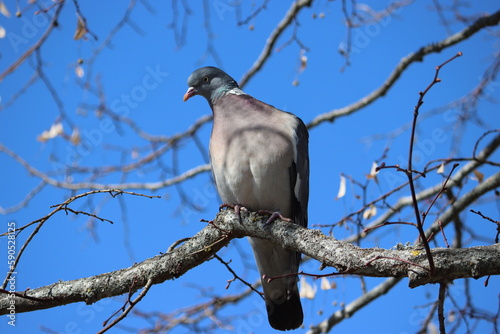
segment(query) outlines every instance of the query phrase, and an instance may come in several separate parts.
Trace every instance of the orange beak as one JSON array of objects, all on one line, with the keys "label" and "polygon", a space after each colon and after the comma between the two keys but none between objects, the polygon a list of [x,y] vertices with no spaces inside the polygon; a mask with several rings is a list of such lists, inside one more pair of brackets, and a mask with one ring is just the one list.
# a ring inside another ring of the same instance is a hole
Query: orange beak
[{"label": "orange beak", "polygon": [[194,87],[189,87],[184,96],[183,95],[183,100],[184,102],[188,100],[189,98],[193,97],[197,93]]}]

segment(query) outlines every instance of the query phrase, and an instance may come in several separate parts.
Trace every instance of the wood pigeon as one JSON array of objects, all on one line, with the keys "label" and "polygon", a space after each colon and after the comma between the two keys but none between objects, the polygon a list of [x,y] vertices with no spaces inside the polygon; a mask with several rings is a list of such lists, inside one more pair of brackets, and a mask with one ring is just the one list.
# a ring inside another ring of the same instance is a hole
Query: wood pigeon
[{"label": "wood pigeon", "polygon": [[[309,185],[308,131],[302,120],[293,114],[277,109],[244,93],[233,78],[216,67],[204,67],[192,72],[187,81],[189,87],[184,96],[184,101],[198,94],[206,98],[214,115],[213,127],[210,142],[210,155],[213,174],[217,190],[223,202],[237,208],[244,207],[252,211],[266,211],[287,217],[296,224],[306,227]],[[300,253],[284,249],[280,246],[258,238],[249,238],[259,271],[261,276],[269,322],[272,327],[279,330],[291,330],[299,327],[303,321],[303,313],[297,286],[297,278],[293,275],[273,280],[269,282],[262,277],[275,277],[298,272]]]}]

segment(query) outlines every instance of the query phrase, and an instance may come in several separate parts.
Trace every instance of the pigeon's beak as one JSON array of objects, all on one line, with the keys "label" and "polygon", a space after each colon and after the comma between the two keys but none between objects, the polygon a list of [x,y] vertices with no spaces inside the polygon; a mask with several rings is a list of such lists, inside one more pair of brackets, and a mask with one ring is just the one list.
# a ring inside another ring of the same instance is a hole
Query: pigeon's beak
[{"label": "pigeon's beak", "polygon": [[197,92],[195,88],[193,87],[189,87],[184,96],[183,99],[184,103],[186,101],[193,96],[197,94]]}]

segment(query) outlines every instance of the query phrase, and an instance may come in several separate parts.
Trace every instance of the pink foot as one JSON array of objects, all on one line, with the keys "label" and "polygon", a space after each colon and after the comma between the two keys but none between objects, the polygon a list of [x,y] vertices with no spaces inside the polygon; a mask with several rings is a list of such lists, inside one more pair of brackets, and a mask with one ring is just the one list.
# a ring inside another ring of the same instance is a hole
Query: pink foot
[{"label": "pink foot", "polygon": [[238,204],[231,204],[225,203],[221,205],[220,204],[219,210],[221,210],[225,208],[232,208],[239,219],[241,223],[242,222],[241,213],[241,211],[246,211],[248,210],[244,207]]},{"label": "pink foot", "polygon": [[270,215],[269,219],[266,221],[265,225],[269,224],[276,220],[278,218],[279,218],[284,221],[288,222],[293,223],[293,220],[289,218],[282,216],[280,212],[276,211],[263,210],[259,210],[258,213],[262,215]]}]

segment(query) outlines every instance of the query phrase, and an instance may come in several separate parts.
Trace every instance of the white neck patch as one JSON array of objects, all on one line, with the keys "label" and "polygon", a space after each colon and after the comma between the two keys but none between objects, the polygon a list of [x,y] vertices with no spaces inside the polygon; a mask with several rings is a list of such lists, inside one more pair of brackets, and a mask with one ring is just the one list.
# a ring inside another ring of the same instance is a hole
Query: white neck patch
[{"label": "white neck patch", "polygon": [[230,90],[226,93],[228,94],[239,95],[247,95],[247,94],[243,92],[240,88],[234,88]]}]

